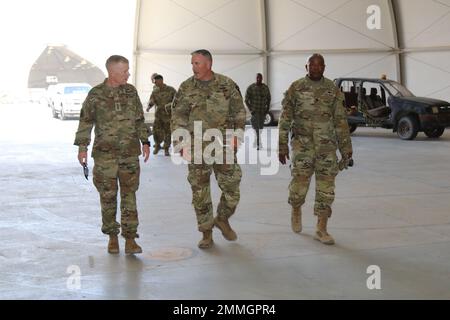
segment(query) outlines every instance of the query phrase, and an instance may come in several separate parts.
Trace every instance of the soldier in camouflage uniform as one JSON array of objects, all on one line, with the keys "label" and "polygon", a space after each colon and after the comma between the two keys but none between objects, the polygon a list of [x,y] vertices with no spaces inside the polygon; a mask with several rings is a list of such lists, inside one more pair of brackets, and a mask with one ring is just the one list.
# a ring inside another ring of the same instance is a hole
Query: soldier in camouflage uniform
[{"label": "soldier in camouflage uniform", "polygon": [[[129,75],[129,64],[127,59],[121,56],[111,56],[106,63],[108,78],[101,84],[91,89],[81,108],[79,125],[74,144],[79,146],[78,160],[80,164],[87,163],[87,148],[90,143],[92,129],[95,125],[95,137],[92,154],[95,162],[93,173],[93,181],[100,195],[102,218],[102,232],[109,235],[108,253],[119,253],[118,236],[122,227],[122,236],[126,239],[125,250],[126,254],[135,253],[141,253],[143,249],[134,241],[137,237],[138,217],[135,194],[139,185],[140,166],[138,157],[141,153],[141,142],[142,144],[142,153],[146,162],[149,158],[150,144],[148,139],[149,133],[144,123],[143,108],[135,87],[127,83]],[[116,222],[118,181],[120,186],[121,206],[121,224]]]},{"label": "soldier in camouflage uniform", "polygon": [[258,151],[260,148],[260,130],[264,128],[264,122],[266,115],[269,111],[271,100],[271,95],[268,86],[262,83],[263,77],[261,73],[258,73],[256,79],[256,83],[252,84],[247,89],[245,97],[245,102],[252,116],[251,121],[252,126],[256,133],[257,139],[256,143]]},{"label": "soldier in camouflage uniform", "polygon": [[171,104],[176,93],[176,90],[172,87],[164,84],[162,75],[155,75],[155,87],[152,92],[147,110],[147,113],[156,104],[155,119],[153,129],[153,135],[155,143],[154,148],[154,154],[157,154],[161,148],[161,143],[164,142],[164,148],[166,157],[170,155],[169,150],[171,142],[170,119],[171,121]]},{"label": "soldier in camouflage uniform", "polygon": [[[334,200],[335,178],[340,168],[347,168],[352,155],[352,146],[345,111],[343,95],[333,82],[323,76],[325,65],[323,55],[315,54],[310,57],[306,66],[308,73],[306,77],[293,82],[285,94],[282,104],[283,108],[279,123],[279,159],[282,164],[286,164],[286,158],[289,159],[288,136],[291,131],[292,165],[291,170],[292,180],[289,186],[289,202],[292,207],[291,223],[293,231],[297,233],[302,231],[301,216],[301,207],[304,203],[312,175],[315,174],[316,182],[316,191],[314,213],[318,218],[317,228],[315,238],[325,244],[334,244],[334,240],[327,231],[327,222],[332,213],[331,206]],[[342,158],[338,164],[336,152],[338,148]]]},{"label": "soldier in camouflage uniform", "polygon": [[[192,53],[191,61],[193,68],[194,76],[188,79],[182,83],[175,97],[172,107],[172,130],[183,128],[190,132],[192,138],[194,131],[194,121],[201,121],[203,133],[209,129],[219,129],[224,137],[226,129],[245,130],[245,109],[241,95],[235,82],[226,76],[215,73],[211,70],[212,62],[212,57],[209,51],[202,49]],[[188,165],[188,180],[192,189],[193,198],[192,203],[195,209],[197,218],[198,230],[203,233],[203,238],[198,244],[199,248],[205,249],[213,246],[212,230],[214,226],[220,229],[226,240],[233,241],[237,239],[237,235],[231,227],[228,220],[234,213],[240,198],[239,187],[242,175],[241,168],[236,162],[235,154],[237,150],[238,139],[232,139],[230,148],[234,151],[234,163],[220,163],[206,164],[203,156],[199,164],[192,163]],[[214,219],[210,187],[210,176],[213,170],[219,186],[222,191],[222,195],[217,210],[217,215]],[[182,149],[182,155],[187,161],[192,160],[187,155],[189,149]],[[193,143],[202,143],[202,151],[206,144],[200,140]],[[175,145],[180,141],[174,140]]]}]

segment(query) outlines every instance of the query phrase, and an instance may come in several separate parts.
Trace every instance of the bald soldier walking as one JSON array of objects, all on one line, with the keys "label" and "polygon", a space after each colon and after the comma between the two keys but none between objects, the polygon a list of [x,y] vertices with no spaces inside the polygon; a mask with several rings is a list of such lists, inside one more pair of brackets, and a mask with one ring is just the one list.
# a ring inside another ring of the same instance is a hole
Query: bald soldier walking
[{"label": "bald soldier walking", "polygon": [[[291,170],[292,179],[289,188],[289,202],[292,207],[291,220],[292,230],[298,234],[302,229],[301,218],[301,207],[304,203],[312,175],[315,174],[316,186],[314,213],[318,218],[317,229],[314,238],[325,244],[330,245],[334,244],[334,239],[327,231],[327,222],[332,213],[331,207],[335,196],[335,179],[340,168],[347,168],[352,157],[352,147],[346,115],[343,95],[333,82],[323,76],[325,69],[325,62],[323,56],[319,54],[313,54],[308,60],[306,67],[308,73],[305,77],[293,82],[285,94],[282,104],[282,112],[279,122],[279,159],[282,164],[286,164],[286,159],[289,159],[288,135],[292,132],[291,147],[292,151],[291,158],[292,165]],[[337,148],[342,156],[339,164],[336,154]]]},{"label": "bald soldier walking", "polygon": [[[122,228],[122,236],[126,239],[125,248],[125,253],[130,254],[141,253],[142,249],[134,240],[139,237],[137,233],[138,221],[138,214],[136,206],[136,194],[139,184],[140,167],[138,157],[141,153],[141,143],[144,160],[146,163],[150,154],[149,132],[144,122],[143,108],[135,87],[127,83],[129,75],[129,62],[125,57],[114,55],[107,59],[106,66],[108,77],[103,83],[91,89],[81,108],[79,125],[74,144],[79,146],[78,159],[81,165],[87,163],[87,148],[90,143],[92,129],[95,125],[95,137],[92,154],[95,163],[93,171],[93,181],[100,195],[102,218],[102,232],[109,235],[108,252],[112,254],[119,254],[118,234]],[[121,206],[121,224],[116,222],[118,182],[120,186]]]},{"label": "bald soldier walking", "polygon": [[256,142],[257,150],[260,150],[260,132],[264,127],[264,123],[266,115],[269,111],[270,106],[271,102],[271,96],[270,91],[267,85],[262,82],[263,78],[262,73],[257,73],[256,82],[251,85],[247,88],[245,98],[245,102],[248,108],[251,113],[251,122],[252,126],[255,131],[256,135]]},{"label": "bald soldier walking", "polygon": [[[226,129],[234,130],[239,129],[243,132],[245,128],[245,107],[238,87],[232,79],[212,71],[212,57],[209,51],[202,49],[192,53],[191,62],[194,75],[182,83],[175,97],[172,107],[172,131],[182,128],[188,131],[192,141],[194,141],[194,130],[199,123],[202,127],[202,138],[208,129],[217,129],[224,138]],[[182,150],[182,154],[185,159],[191,162],[188,166],[188,180],[192,189],[192,202],[196,213],[198,230],[203,233],[203,237],[198,244],[199,248],[206,249],[213,246],[212,230],[214,226],[220,229],[225,239],[233,242],[238,237],[229,224],[229,219],[234,213],[240,199],[239,187],[242,175],[240,167],[236,160],[237,142],[235,138],[231,143],[231,148],[234,153],[234,163],[219,163],[215,160],[211,165],[203,156],[206,146],[205,141],[195,141],[201,144],[201,157],[199,164],[195,159],[198,155],[194,154],[194,163],[187,154],[191,149]],[[210,176],[213,170],[222,194],[217,210],[217,215],[214,219],[210,187]],[[174,145],[180,143],[174,139]],[[227,143],[222,141],[224,146]]]}]

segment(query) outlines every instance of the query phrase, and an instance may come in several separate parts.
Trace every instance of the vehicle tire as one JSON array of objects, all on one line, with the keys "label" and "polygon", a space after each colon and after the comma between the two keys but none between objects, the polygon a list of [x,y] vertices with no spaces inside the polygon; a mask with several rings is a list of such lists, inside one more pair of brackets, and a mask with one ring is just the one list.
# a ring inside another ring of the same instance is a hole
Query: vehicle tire
[{"label": "vehicle tire", "polygon": [[64,108],[62,105],[60,113],[60,119],[62,120],[66,120],[67,118],[64,112]]},{"label": "vehicle tire", "polygon": [[274,122],[274,117],[272,113],[270,112],[268,112],[265,117],[264,122],[264,126],[269,126],[273,124]]},{"label": "vehicle tire", "polygon": [[53,118],[57,119],[58,117],[58,115],[55,110],[53,106],[52,105],[51,111],[52,109],[52,114]]},{"label": "vehicle tire", "polygon": [[357,127],[357,125],[355,124],[349,124],[349,130],[350,134],[351,134],[356,131]]},{"label": "vehicle tire", "polygon": [[424,130],[424,134],[425,133],[427,137],[432,138],[437,138],[441,137],[445,130],[445,128],[436,128],[432,129]]},{"label": "vehicle tire", "polygon": [[397,132],[398,136],[403,140],[414,140],[418,133],[419,127],[417,119],[414,116],[408,115],[400,118],[399,123],[398,121]]}]

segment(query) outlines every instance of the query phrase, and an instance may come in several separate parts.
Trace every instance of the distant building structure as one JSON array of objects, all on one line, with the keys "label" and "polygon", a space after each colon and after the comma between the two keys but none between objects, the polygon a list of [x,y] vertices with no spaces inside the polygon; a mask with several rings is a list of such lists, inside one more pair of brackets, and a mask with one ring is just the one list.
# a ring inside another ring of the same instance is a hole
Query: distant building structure
[{"label": "distant building structure", "polygon": [[94,86],[102,82],[105,78],[103,71],[95,65],[70,50],[64,45],[48,45],[35,62],[30,71],[28,81],[28,88],[35,89],[40,88],[47,89],[49,85],[60,83],[87,83]]}]

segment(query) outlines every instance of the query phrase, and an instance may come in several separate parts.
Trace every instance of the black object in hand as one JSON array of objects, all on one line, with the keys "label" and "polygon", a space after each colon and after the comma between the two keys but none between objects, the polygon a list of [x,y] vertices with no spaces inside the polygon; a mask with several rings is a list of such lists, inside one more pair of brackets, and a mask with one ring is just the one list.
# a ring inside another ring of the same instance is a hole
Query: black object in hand
[{"label": "black object in hand", "polygon": [[89,172],[89,171],[88,167],[86,163],[83,163],[83,172],[86,179],[87,180],[88,180]]}]

